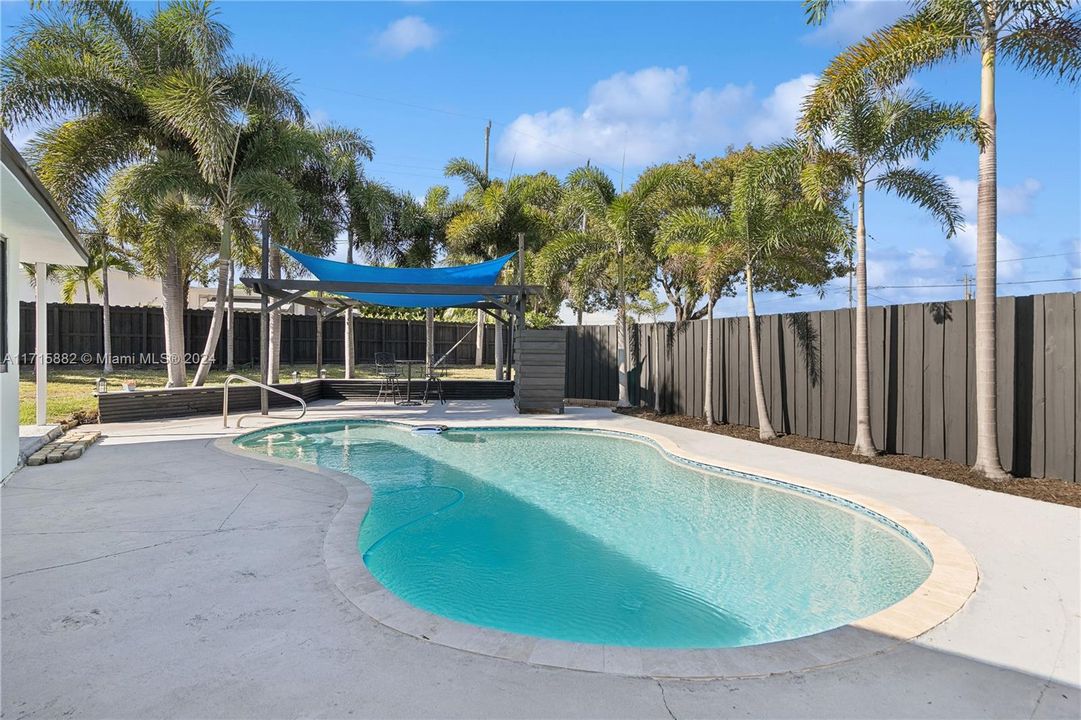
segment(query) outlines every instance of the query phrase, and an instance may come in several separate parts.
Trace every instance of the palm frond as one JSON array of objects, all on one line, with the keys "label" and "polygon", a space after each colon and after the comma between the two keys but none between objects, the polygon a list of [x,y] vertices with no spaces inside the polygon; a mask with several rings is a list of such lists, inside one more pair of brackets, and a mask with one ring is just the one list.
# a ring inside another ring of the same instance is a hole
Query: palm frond
[{"label": "palm frond", "polygon": [[1067,10],[1063,4],[1055,3],[1048,6],[1034,3],[1019,18],[1017,24],[999,40],[999,49],[1003,57],[1010,59],[1020,68],[1042,76],[1053,76],[1063,81],[1074,84],[1081,80],[1081,14],[1075,9]]},{"label": "palm frond", "polygon": [[934,3],[900,20],[891,27],[878,31],[834,58],[811,93],[805,98],[798,128],[801,133],[815,133],[845,104],[866,91],[871,84],[887,87],[896,85],[914,69],[931,66],[948,59],[955,59],[977,47],[979,28],[972,26],[978,21],[969,5],[969,11],[957,10],[957,3]]},{"label": "palm frond", "polygon": [[463,182],[469,190],[479,189],[484,190],[490,185],[490,180],[481,167],[474,162],[462,157],[456,157],[448,161],[444,169],[444,176],[457,178]]},{"label": "palm frond", "polygon": [[111,115],[89,114],[41,130],[28,144],[27,156],[44,185],[72,216],[84,216],[92,211],[100,186],[110,172],[148,154],[138,132],[130,125]]},{"label": "palm frond", "polygon": [[911,168],[897,167],[884,173],[875,180],[876,185],[924,208],[940,221],[948,237],[954,235],[963,218],[959,203],[950,186],[940,177],[930,172]]}]

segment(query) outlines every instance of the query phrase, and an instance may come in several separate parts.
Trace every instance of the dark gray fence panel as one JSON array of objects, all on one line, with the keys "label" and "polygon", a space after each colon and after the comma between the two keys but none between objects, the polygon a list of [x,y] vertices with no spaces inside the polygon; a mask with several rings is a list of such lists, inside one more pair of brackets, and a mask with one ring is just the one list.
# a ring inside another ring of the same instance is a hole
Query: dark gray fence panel
[{"label": "dark gray fence panel", "polygon": [[[128,359],[129,364],[157,364],[165,350],[163,313],[159,307],[111,307],[112,354]],[[99,305],[53,303],[48,305],[49,325],[48,351],[77,357],[85,353],[96,356],[103,352],[103,332],[102,309]],[[354,360],[359,363],[372,363],[376,352],[388,351],[403,359],[421,359],[424,355],[424,321],[387,320],[354,316]],[[282,315],[280,356],[283,367],[296,364],[314,364],[316,357],[316,317],[308,315]],[[449,351],[459,340],[468,335],[445,362],[452,364],[474,364],[476,350],[474,323],[437,323],[435,327],[435,349],[437,358]],[[234,361],[237,366],[249,366],[259,362],[259,317],[257,313],[235,312]],[[344,316],[339,316],[323,323],[323,362],[328,365],[344,362]],[[187,310],[185,314],[185,343],[188,354],[202,352],[212,313],[208,310]],[[35,351],[34,303],[20,303],[20,355],[28,356]],[[495,333],[492,324],[485,327],[484,363],[494,364]],[[224,330],[215,351],[215,365],[225,365],[228,339]],[[509,329],[503,325],[504,347],[509,354]]]},{"label": "dark gray fence panel", "polygon": [[1067,294],[1045,295],[1046,351],[1045,377],[1048,388],[1056,388],[1061,391],[1047,393],[1045,429],[1046,437],[1045,473],[1052,477],[1065,477],[1074,473],[1076,408],[1075,393],[1062,392],[1077,382],[1076,345],[1077,320],[1074,314],[1074,298]]},{"label": "dark gray fence panel", "polygon": [[[872,434],[878,447],[888,451],[972,463],[976,453],[974,302],[952,301],[869,308],[868,326]],[[1077,449],[1081,428],[1079,308],[1079,292],[999,299],[997,334],[999,449],[1004,466],[1015,474],[1076,480],[1081,478]],[[848,309],[760,317],[759,330],[765,402],[776,430],[845,443],[855,441],[855,312]],[[678,327],[671,323],[646,324],[631,329],[631,402],[696,417],[703,415],[706,319]],[[753,426],[758,424],[746,317],[715,319],[712,403],[718,420]],[[567,397],[613,401],[618,397],[615,326],[567,327]]]}]

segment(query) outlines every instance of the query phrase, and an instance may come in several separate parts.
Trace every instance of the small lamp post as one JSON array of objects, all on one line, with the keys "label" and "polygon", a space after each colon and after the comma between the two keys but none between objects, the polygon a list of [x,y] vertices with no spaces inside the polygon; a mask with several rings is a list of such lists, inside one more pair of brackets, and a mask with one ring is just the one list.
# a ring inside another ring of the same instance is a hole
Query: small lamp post
[{"label": "small lamp post", "polygon": [[97,394],[106,394],[108,390],[107,389],[107,381],[105,377],[99,377],[96,381],[95,385]]},{"label": "small lamp post", "polygon": [[319,372],[319,377],[322,379],[326,379],[327,375],[327,371],[326,368],[321,368]]},{"label": "small lamp post", "polygon": [[299,383],[300,377],[299,371],[295,370],[292,373],[292,380],[294,384]]}]

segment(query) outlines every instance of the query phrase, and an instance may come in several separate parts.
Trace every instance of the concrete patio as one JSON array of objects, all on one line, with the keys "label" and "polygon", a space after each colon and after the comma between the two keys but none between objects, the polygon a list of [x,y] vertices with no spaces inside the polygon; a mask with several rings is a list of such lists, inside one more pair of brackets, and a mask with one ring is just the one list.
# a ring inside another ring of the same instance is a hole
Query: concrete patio
[{"label": "concrete patio", "polygon": [[21,469],[2,487],[2,711],[4,717],[652,717],[1078,717],[1081,713],[1081,510],[975,489],[938,480],[656,424],[597,409],[571,409],[563,416],[517,416],[507,401],[413,408],[320,402],[309,413],[309,419],[348,416],[437,419],[448,424],[587,424],[662,435],[687,452],[772,473],[799,473],[809,480],[876,498],[935,524],[964,544],[980,567],[980,587],[959,613],[913,642],[861,659],[808,671],[737,680],[687,681],[618,677],[582,671],[549,669],[455,650],[393,631],[360,612],[332,583],[323,556],[325,532],[347,496],[345,488],[331,477],[220,451],[213,444],[223,434],[220,416],[102,426],[103,440],[76,462]]}]

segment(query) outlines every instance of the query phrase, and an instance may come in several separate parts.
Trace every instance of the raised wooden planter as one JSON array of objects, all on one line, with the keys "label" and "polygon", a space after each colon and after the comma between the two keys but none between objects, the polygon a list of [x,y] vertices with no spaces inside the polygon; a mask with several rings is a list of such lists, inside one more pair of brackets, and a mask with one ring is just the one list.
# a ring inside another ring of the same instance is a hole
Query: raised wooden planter
[{"label": "raised wooden planter", "polygon": [[[221,413],[223,401],[223,386],[168,388],[130,392],[112,392],[98,395],[99,422],[124,422],[182,417],[191,415]],[[247,385],[231,385],[230,390],[230,412],[258,409],[260,405],[260,395],[259,388]],[[321,399],[321,380],[310,380],[297,383],[285,383],[274,385],[278,389],[300,397],[307,402]],[[296,402],[269,392],[269,407],[297,406]]]},{"label": "raised wooden planter", "polygon": [[[125,422],[173,418],[204,414],[218,414],[222,412],[223,386],[195,388],[190,387],[148,390],[132,392],[112,392],[98,395],[99,422]],[[341,380],[315,379],[292,383],[277,384],[276,388],[302,398],[308,403],[321,399],[347,400],[352,399],[374,399],[378,392],[379,380]],[[458,380],[444,380],[443,384],[444,396],[449,400],[478,400],[509,399],[514,396],[514,382]],[[230,413],[258,409],[260,404],[260,392],[258,387],[238,384],[230,387]],[[269,393],[269,407],[295,407],[296,403],[286,398]],[[423,381],[413,381],[412,396],[419,400],[424,388]]]}]

